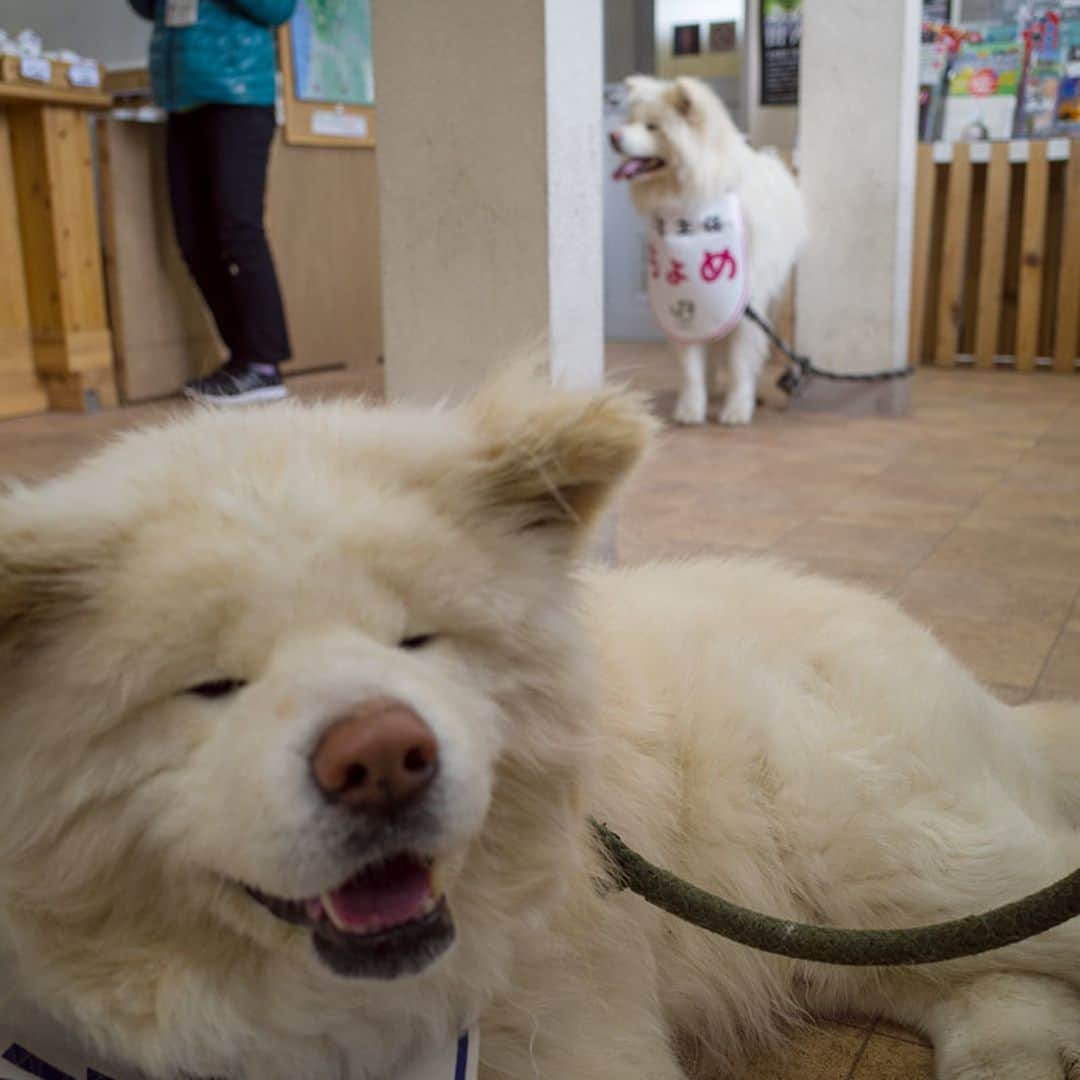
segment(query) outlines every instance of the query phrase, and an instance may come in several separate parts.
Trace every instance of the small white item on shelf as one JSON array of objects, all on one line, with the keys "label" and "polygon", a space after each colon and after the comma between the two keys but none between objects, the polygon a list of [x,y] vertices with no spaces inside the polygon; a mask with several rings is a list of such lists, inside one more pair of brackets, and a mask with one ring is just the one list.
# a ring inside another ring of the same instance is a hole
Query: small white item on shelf
[{"label": "small white item on shelf", "polygon": [[71,62],[68,71],[68,82],[74,87],[86,89],[97,89],[101,87],[102,81],[100,66],[93,60],[80,59]]},{"label": "small white item on shelf", "polygon": [[59,63],[67,66],[66,81],[70,86],[85,89],[99,89],[103,83],[102,69],[97,61],[82,56],[74,50],[65,48],[45,51],[39,34],[31,29],[25,29],[13,37],[0,28],[0,56],[18,57],[18,74],[21,79],[43,83],[52,83],[54,64]]},{"label": "small white item on shelf", "polygon": [[40,35],[31,29],[24,29],[15,37],[15,43],[20,56],[33,58],[42,56],[43,47]]},{"label": "small white item on shelf", "polygon": [[52,77],[52,66],[50,61],[40,56],[28,56],[22,55],[19,61],[19,73],[22,79],[36,82],[49,83]]}]

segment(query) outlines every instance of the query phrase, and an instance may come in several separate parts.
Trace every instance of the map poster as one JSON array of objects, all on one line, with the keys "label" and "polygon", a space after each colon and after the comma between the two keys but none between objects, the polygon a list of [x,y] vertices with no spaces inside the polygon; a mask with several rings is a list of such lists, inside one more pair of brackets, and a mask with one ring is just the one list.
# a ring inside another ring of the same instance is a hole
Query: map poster
[{"label": "map poster", "polygon": [[293,77],[293,95],[298,102],[367,106],[374,105],[374,84],[370,0],[298,0],[289,35]]},{"label": "map poster", "polygon": [[370,148],[375,145],[376,127],[372,32],[371,0],[298,0],[293,18],[279,30],[278,38],[282,75],[285,141],[291,145],[354,148]]},{"label": "map poster", "polygon": [[801,14],[802,0],[761,0],[761,85],[760,104],[765,106],[798,104],[799,61],[802,19]]}]

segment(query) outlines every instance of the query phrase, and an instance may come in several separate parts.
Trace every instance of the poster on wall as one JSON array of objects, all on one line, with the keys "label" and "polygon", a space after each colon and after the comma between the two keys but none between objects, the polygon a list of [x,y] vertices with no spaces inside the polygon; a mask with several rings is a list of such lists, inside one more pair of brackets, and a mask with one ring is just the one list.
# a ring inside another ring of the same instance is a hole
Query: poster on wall
[{"label": "poster on wall", "polygon": [[1060,134],[1075,138],[1080,138],[1080,4],[1075,15],[1067,18],[1063,27],[1063,35],[1065,39],[1064,53],[1065,57],[1064,72],[1058,96],[1055,130]]},{"label": "poster on wall", "polygon": [[279,47],[283,79],[286,141],[297,145],[374,146],[374,75],[370,0],[298,0],[293,18],[280,30]]},{"label": "poster on wall", "polygon": [[943,31],[949,16],[949,0],[923,0],[919,61],[918,124],[919,138],[924,141],[934,141],[940,121],[941,105],[949,59],[949,48],[948,39]]},{"label": "poster on wall", "polygon": [[1065,55],[1060,9],[1051,8],[1036,14],[1026,13],[1020,22],[1020,33],[1026,49],[1026,61],[1022,79],[1015,135],[1022,137],[1049,137],[1055,133],[1056,107],[1065,69]]},{"label": "poster on wall", "polygon": [[798,104],[799,60],[802,18],[802,0],[761,0],[761,85],[760,104],[764,106]]},{"label": "poster on wall", "polygon": [[305,102],[333,102],[347,105],[370,106],[374,104],[374,86],[370,0],[299,0],[289,28],[295,99]]},{"label": "poster on wall", "polygon": [[960,46],[951,66],[942,137],[947,142],[1009,139],[1012,135],[1024,55],[1020,42],[968,42]]}]

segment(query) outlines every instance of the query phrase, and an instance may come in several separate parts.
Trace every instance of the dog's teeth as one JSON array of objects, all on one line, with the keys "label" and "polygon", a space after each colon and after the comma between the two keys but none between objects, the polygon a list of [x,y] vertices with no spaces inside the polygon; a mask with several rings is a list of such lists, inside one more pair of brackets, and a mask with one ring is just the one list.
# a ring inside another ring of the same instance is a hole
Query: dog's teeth
[{"label": "dog's teeth", "polygon": [[432,865],[430,872],[430,896],[434,901],[438,901],[443,895],[443,876],[441,870],[438,865]]},{"label": "dog's teeth", "polygon": [[340,919],[336,911],[330,894],[324,893],[319,900],[312,902],[318,905],[333,924],[339,929],[346,932],[350,932],[351,928]]}]

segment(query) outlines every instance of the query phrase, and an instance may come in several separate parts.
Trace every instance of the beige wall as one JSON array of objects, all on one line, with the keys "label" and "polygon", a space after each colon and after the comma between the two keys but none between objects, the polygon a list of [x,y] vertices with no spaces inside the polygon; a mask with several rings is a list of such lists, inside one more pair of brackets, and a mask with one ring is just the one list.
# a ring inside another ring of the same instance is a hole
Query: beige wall
[{"label": "beige wall", "polygon": [[[741,49],[726,53],[709,53],[708,48],[708,27],[710,22],[736,21],[741,24],[743,16],[743,0],[656,0],[655,12],[657,73],[660,77],[669,78],[686,75],[707,79],[737,78],[741,70]],[[697,22],[701,27],[702,54],[695,56],[674,56],[673,51],[673,26]]]}]

